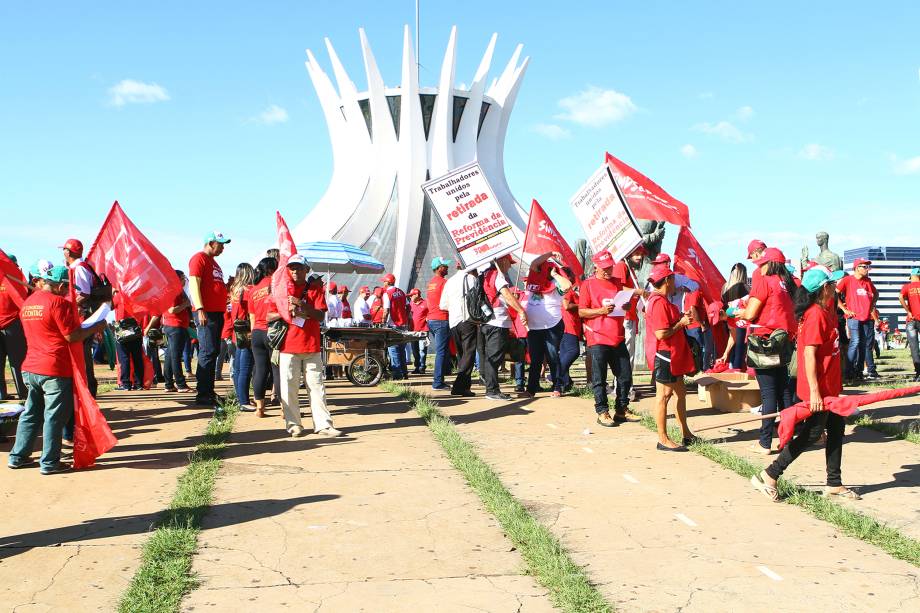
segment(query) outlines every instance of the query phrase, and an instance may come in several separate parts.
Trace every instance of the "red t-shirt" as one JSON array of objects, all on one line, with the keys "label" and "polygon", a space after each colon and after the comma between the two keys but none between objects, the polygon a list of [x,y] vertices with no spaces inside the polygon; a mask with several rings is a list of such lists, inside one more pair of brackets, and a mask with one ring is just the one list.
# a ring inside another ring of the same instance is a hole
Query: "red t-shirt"
[{"label": "red t-shirt", "polygon": [[654,354],[661,351],[670,351],[671,367],[671,375],[678,376],[694,372],[696,367],[685,334],[682,330],[664,339],[657,339],[654,333],[659,330],[669,329],[681,319],[682,315],[677,307],[661,295],[656,293],[649,298],[646,308],[646,328],[648,349],[654,349],[651,352],[647,351],[647,361],[650,369],[654,369]]},{"label": "red t-shirt", "polygon": [[901,287],[900,294],[902,296],[906,296],[910,313],[910,319],[915,320],[920,320],[920,282],[910,282]]},{"label": "red t-shirt", "polygon": [[[578,314],[577,310],[573,312],[563,308],[562,314],[564,325],[564,332],[575,336],[581,340],[583,333],[583,326],[581,318]],[[579,287],[573,286],[562,298],[575,306],[579,306],[580,297],[579,296]]]},{"label": "red t-shirt", "polygon": [[[608,315],[582,319],[587,345],[604,345],[617,346],[625,340],[624,317],[612,317]],[[622,287],[617,281],[600,279],[596,277],[591,277],[581,282],[579,293],[579,307],[585,309],[599,308],[605,305],[605,301],[611,301]]]},{"label": "red t-shirt", "polygon": [[406,294],[400,288],[391,286],[386,289],[385,293],[388,299],[389,309],[389,316],[393,325],[399,327],[408,327],[409,317]]},{"label": "red t-shirt", "polygon": [[810,390],[805,371],[804,350],[806,346],[812,345],[817,347],[816,362],[816,372],[821,398],[840,395],[842,391],[840,355],[836,310],[815,304],[807,309],[799,325],[797,345],[797,394],[802,401],[806,402],[810,401]]},{"label": "red t-shirt", "polygon": [[763,304],[758,316],[749,323],[756,324],[749,329],[752,334],[764,337],[769,336],[774,330],[779,329],[786,330],[790,338],[794,338],[796,333],[796,325],[794,307],[790,294],[778,275],[760,275],[754,278],[750,296],[757,299]]},{"label": "red t-shirt", "polygon": [[427,287],[427,304],[429,305],[428,320],[448,320],[448,311],[440,309],[440,301],[443,289],[447,279],[436,274],[431,279]]},{"label": "red t-shirt", "polygon": [[[175,313],[163,312],[161,321],[164,326],[183,328],[188,328],[190,325],[190,307],[186,307],[181,311]],[[180,291],[175,297],[172,304],[173,308],[188,301],[184,291]]]},{"label": "red t-shirt", "polygon": [[244,292],[242,298],[246,312],[255,316],[253,330],[267,331],[267,316],[269,312],[277,312],[274,301],[271,298],[271,277],[266,277],[256,285],[248,287]]},{"label": "red t-shirt", "polygon": [[[635,288],[635,284],[628,268],[628,264],[624,259],[613,266],[612,277],[619,281],[621,286],[625,289],[628,288]],[[634,296],[629,302],[630,307],[626,312],[625,319],[631,321],[638,321],[638,296]]]},{"label": "red t-shirt", "polygon": [[15,321],[19,316],[19,308],[13,299],[7,285],[12,282],[7,280],[0,283],[0,329],[4,329]]},{"label": "red t-shirt", "polygon": [[425,299],[420,299],[418,302],[410,301],[409,304],[412,314],[412,329],[415,331],[428,331],[427,319],[429,318],[429,309]]},{"label": "red t-shirt", "polygon": [[852,275],[848,275],[840,280],[837,286],[838,292],[844,295],[844,303],[847,309],[853,312],[856,320],[861,321],[867,321],[871,318],[872,304],[877,292],[875,287],[871,280],[867,277],[859,279]]},{"label": "red t-shirt", "polygon": [[683,302],[684,308],[684,312],[688,313],[692,307],[696,307],[696,313],[697,317],[692,324],[688,325],[688,329],[695,329],[701,327],[700,320],[704,319],[708,320],[708,315],[704,299],[700,290],[697,290],[687,293]]},{"label": "red t-shirt", "polygon": [[[234,307],[234,302],[232,299],[231,302],[226,305],[226,312],[223,323],[221,335],[221,339],[232,339],[233,323],[234,320],[233,315],[233,309],[238,307]],[[237,304],[240,301],[236,300]]]},{"label": "red t-shirt", "polygon": [[[293,354],[298,353],[315,353],[321,351],[321,334],[320,321],[307,317],[302,327],[295,325],[291,323],[280,348],[280,352]],[[304,285],[290,284],[288,296],[301,296],[315,308],[323,311],[327,309],[325,301],[324,291],[320,288],[304,293]]]},{"label": "red t-shirt", "polygon": [[46,291],[39,290],[26,298],[20,311],[20,315],[26,339],[27,352],[21,368],[23,372],[46,376],[65,377],[73,377],[69,344],[64,337],[79,328],[80,323],[75,316],[72,303],[61,297]]},{"label": "red t-shirt", "polygon": [[352,319],[352,312],[350,304],[347,298],[344,297],[340,298],[342,306],[341,315],[341,319]]},{"label": "red t-shirt", "polygon": [[207,312],[225,312],[227,304],[227,288],[223,278],[223,274],[221,269],[214,258],[202,251],[195,254],[189,262],[189,275],[200,278],[200,290],[203,309]]}]

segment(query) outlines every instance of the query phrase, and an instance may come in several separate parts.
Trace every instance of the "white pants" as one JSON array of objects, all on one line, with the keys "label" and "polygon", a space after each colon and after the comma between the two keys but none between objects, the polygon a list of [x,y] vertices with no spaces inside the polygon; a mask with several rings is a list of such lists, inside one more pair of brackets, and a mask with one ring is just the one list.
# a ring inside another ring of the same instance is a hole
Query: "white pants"
[{"label": "white pants", "polygon": [[331,416],[326,407],[322,357],[321,352],[291,354],[282,352],[279,359],[281,400],[286,429],[290,429],[294,426],[302,426],[298,395],[302,373],[305,378],[310,397],[310,404],[315,432],[332,426]]},{"label": "white pants", "polygon": [[636,338],[638,331],[638,321],[625,319],[624,323],[625,337],[625,343],[631,359],[634,359],[635,353]]}]

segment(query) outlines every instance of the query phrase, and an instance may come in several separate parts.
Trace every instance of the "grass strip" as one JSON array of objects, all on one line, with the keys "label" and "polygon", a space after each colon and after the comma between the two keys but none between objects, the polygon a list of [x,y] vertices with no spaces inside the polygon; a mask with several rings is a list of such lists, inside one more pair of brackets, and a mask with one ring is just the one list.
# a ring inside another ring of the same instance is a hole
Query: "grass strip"
[{"label": "grass strip", "polygon": [[[778,488],[782,501],[802,508],[817,518],[832,524],[846,534],[876,546],[896,558],[920,568],[920,542],[865,514],[849,509],[827,497],[780,477]],[[688,449],[713,461],[747,479],[761,472],[765,467],[721,448],[709,441],[701,441],[690,445]],[[642,425],[654,432],[657,428],[654,418],[646,412],[634,412],[640,417]],[[672,440],[681,440],[681,434],[677,425],[669,425],[668,432]]]},{"label": "grass strip", "polygon": [[920,444],[920,423],[914,422],[905,427],[872,419],[869,415],[864,414],[857,419],[854,423],[855,426],[869,428],[885,435],[890,436],[916,444]]},{"label": "grass strip", "polygon": [[479,496],[488,511],[497,518],[504,531],[520,552],[526,563],[526,571],[548,589],[552,603],[565,611],[591,613],[610,612],[615,609],[590,582],[583,569],[574,562],[550,530],[538,522],[522,504],[514,498],[493,470],[477,453],[473,446],[462,437],[450,419],[442,414],[429,396],[400,384],[387,382],[380,385],[383,389],[407,400],[425,421],[453,465],[459,470],[475,493]]},{"label": "grass strip", "polygon": [[141,564],[117,606],[121,613],[170,613],[179,611],[181,599],[199,583],[192,572],[192,557],[196,550],[202,519],[209,507],[222,453],[232,430],[239,407],[235,400],[229,399],[224,406],[225,414],[210,420],[203,440],[190,455],[190,462],[184,473],[179,477],[176,490],[168,509],[161,514],[152,533],[144,546]]}]

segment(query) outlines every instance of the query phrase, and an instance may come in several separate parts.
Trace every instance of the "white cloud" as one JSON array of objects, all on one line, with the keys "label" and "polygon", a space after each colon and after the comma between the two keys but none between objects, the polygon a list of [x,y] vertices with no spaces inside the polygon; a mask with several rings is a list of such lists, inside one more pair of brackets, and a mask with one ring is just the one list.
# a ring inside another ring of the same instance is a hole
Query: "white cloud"
[{"label": "white cloud", "polygon": [[893,163],[893,169],[895,174],[906,175],[920,174],[920,156],[915,157],[902,160],[899,160],[896,156],[892,156],[891,159]]},{"label": "white cloud", "polygon": [[714,93],[709,91],[705,92],[702,92],[697,95],[698,99],[702,100],[706,100],[714,98]]},{"label": "white cloud", "polygon": [[754,109],[750,106],[745,105],[739,108],[736,112],[736,117],[742,121],[746,121],[753,117],[754,113]]},{"label": "white cloud", "polygon": [[126,79],[121,81],[109,89],[110,103],[116,107],[121,107],[126,104],[135,103],[152,103],[166,101],[171,99],[166,89],[155,83],[146,83],[130,79]]},{"label": "white cloud", "polygon": [[690,144],[685,144],[679,149],[682,155],[687,158],[694,158],[698,156],[698,151],[694,145]]},{"label": "white cloud", "polygon": [[538,123],[532,127],[533,131],[551,140],[561,140],[569,138],[571,136],[571,132],[567,129],[555,124]]},{"label": "white cloud", "polygon": [[278,105],[273,104],[268,106],[265,110],[255,116],[250,118],[249,122],[258,123],[264,125],[273,125],[287,122],[289,118],[287,111]]},{"label": "white cloud", "polygon": [[604,89],[594,86],[590,86],[585,90],[559,100],[558,105],[566,111],[555,118],[591,127],[601,127],[624,119],[638,109],[628,96],[611,89]]},{"label": "white cloud", "polygon": [[729,122],[724,120],[716,123],[705,122],[694,125],[693,130],[717,137],[727,142],[736,143],[746,142],[752,140],[752,135],[741,131],[736,126]]},{"label": "white cloud", "polygon": [[798,153],[799,158],[811,161],[825,161],[833,159],[835,154],[831,148],[815,143],[811,143],[804,146]]}]

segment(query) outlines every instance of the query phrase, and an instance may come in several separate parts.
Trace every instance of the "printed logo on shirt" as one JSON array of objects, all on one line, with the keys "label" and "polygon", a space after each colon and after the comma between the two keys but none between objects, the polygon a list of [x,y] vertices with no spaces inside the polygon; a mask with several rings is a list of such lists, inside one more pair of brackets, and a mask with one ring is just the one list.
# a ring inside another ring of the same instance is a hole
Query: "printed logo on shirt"
[{"label": "printed logo on shirt", "polygon": [[20,317],[22,321],[42,319],[43,315],[44,305],[27,305],[21,310]]},{"label": "printed logo on shirt", "polygon": [[858,296],[868,296],[868,292],[865,288],[859,287],[861,288],[857,288],[857,292],[856,292]]},{"label": "printed logo on shirt", "polygon": [[266,297],[270,292],[270,287],[267,286],[252,292],[250,298],[251,301],[255,301],[260,300]]}]

